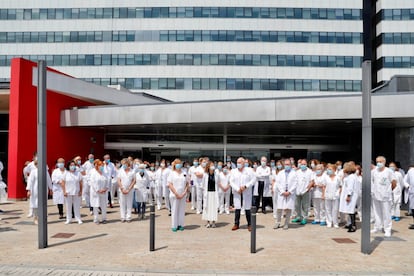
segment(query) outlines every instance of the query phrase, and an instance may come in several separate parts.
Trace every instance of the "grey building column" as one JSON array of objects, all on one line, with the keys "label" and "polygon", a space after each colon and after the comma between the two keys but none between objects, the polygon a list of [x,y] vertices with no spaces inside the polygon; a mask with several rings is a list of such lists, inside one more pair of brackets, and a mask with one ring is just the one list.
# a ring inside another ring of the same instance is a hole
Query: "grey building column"
[{"label": "grey building column", "polygon": [[414,165],[414,128],[395,128],[395,161],[399,161],[404,171],[408,170],[409,166]]}]

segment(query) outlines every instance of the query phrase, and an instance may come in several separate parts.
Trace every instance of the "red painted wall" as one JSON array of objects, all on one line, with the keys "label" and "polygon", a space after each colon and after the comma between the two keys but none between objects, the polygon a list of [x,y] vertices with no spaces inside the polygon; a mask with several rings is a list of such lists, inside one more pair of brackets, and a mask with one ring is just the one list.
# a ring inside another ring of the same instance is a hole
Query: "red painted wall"
[{"label": "red painted wall", "polygon": [[[38,66],[36,63],[20,58],[12,59],[11,66],[10,101],[9,122],[8,169],[8,193],[9,199],[22,199],[26,198],[26,193],[23,178],[23,169],[25,161],[31,161],[34,152],[37,151],[37,88],[32,85],[32,76],[33,68]],[[57,158],[62,157],[68,161],[79,154],[84,160],[91,151],[95,154],[96,158],[101,158],[104,152],[103,145],[103,132],[92,129],[80,128],[64,128],[60,127],[60,114],[61,110],[73,107],[88,106],[94,105],[91,103],[77,99],[51,91],[47,91],[47,163],[51,172]],[[93,136],[95,139],[95,144],[90,140]],[[58,71],[49,69],[47,70],[57,72]]]}]

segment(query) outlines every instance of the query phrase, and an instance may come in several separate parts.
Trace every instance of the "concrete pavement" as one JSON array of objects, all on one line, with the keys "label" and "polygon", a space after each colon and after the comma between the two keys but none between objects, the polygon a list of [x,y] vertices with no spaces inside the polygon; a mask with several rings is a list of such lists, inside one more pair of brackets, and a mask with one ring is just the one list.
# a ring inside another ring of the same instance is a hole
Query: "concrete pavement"
[{"label": "concrete pavement", "polygon": [[[387,275],[414,275],[414,231],[407,228],[412,221],[411,217],[402,217],[402,221],[393,223],[393,237],[384,239],[383,234],[372,235],[372,254],[366,255],[360,253],[361,232],[347,233],[345,229],[328,228],[309,224],[305,226],[293,225],[287,231],[273,229],[274,220],[271,214],[257,214],[257,253],[250,254],[250,234],[244,224],[245,218],[241,217],[241,230],[231,231],[234,215],[220,215],[216,228],[205,228],[201,216],[190,210],[187,203],[187,214],[185,218],[185,230],[173,233],[170,228],[170,217],[165,209],[156,212],[156,229],[155,252],[149,252],[149,219],[138,221],[135,214],[133,223],[121,223],[119,219],[119,207],[109,209],[108,224],[95,225],[86,207],[81,209],[83,224],[79,226],[76,222],[66,226],[63,220],[58,219],[57,208],[49,200],[48,215],[48,236],[49,248],[38,250],[37,229],[30,218],[26,218],[29,203],[24,201],[4,204],[0,206],[4,213],[0,215],[0,275],[186,275],[190,274],[211,275]],[[339,243],[333,239],[340,241],[349,241],[354,243]],[[58,233],[62,237],[55,237]]]}]

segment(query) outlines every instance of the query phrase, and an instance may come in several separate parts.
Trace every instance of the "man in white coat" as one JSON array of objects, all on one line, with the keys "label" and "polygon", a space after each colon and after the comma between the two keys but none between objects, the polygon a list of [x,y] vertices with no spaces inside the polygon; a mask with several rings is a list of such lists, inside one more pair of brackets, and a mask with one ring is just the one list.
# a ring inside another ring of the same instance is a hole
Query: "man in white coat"
[{"label": "man in white coat", "polygon": [[390,169],[385,166],[387,160],[382,156],[376,157],[377,169],[372,171],[371,181],[372,185],[372,198],[375,220],[374,228],[370,232],[375,233],[380,232],[383,228],[385,233],[384,237],[390,237],[392,229],[391,210],[393,194],[392,190],[397,186],[395,174]]},{"label": "man in white coat", "polygon": [[[404,185],[405,189],[404,194],[404,200],[406,204],[408,200],[409,206],[409,211],[411,211],[411,215],[413,216],[413,221],[414,219],[414,166],[411,166],[407,173],[405,174],[404,179]],[[408,228],[414,230],[414,224],[411,224]]]},{"label": "man in white coat", "polygon": [[308,214],[309,209],[310,205],[310,195],[309,191],[312,186],[312,177],[313,173],[311,169],[307,167],[307,159],[301,159],[298,163],[298,169],[296,172],[298,179],[298,184],[296,190],[295,208],[296,214],[296,218],[291,221],[294,223],[300,223],[303,225],[307,224]]},{"label": "man in white coat", "polygon": [[293,171],[290,159],[284,159],[284,169],[277,175],[276,184],[276,192],[278,197],[277,202],[276,222],[274,228],[275,229],[280,228],[281,222],[282,212],[285,211],[285,215],[286,217],[283,229],[287,231],[290,218],[295,205],[296,190],[298,183],[298,179],[297,174]]},{"label": "man in white coat", "polygon": [[239,229],[242,200],[248,225],[248,230],[251,231],[251,213],[250,211],[252,203],[252,188],[256,181],[256,177],[254,173],[251,169],[245,167],[245,159],[241,157],[237,159],[237,169],[232,169],[230,177],[230,185],[232,188],[233,194],[233,198],[235,210],[235,220],[234,225],[232,228],[232,232]]},{"label": "man in white coat", "polygon": [[265,214],[266,212],[266,206],[269,202],[269,193],[271,197],[271,186],[270,179],[271,171],[270,167],[267,166],[267,159],[264,155],[262,158],[261,156],[261,162],[260,166],[257,167],[256,172],[257,179],[258,183],[254,187],[255,204],[258,212],[258,210],[260,206],[260,202],[261,204],[262,213]]}]

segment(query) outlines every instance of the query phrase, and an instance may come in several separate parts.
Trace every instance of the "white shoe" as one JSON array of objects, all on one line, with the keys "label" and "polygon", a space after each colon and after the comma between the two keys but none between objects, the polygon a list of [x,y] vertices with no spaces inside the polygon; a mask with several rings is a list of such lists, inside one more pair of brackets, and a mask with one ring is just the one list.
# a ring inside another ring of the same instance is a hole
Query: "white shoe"
[{"label": "white shoe", "polygon": [[223,214],[224,212],[225,211],[220,211],[219,214]]},{"label": "white shoe", "polygon": [[280,223],[278,222],[277,221],[273,227],[273,229],[278,229],[280,227]]},{"label": "white shoe", "polygon": [[191,207],[191,210],[195,210],[195,207]]},{"label": "white shoe", "polygon": [[339,225],[337,224],[335,224],[334,227],[335,229],[339,229]]},{"label": "white shoe", "polygon": [[226,214],[229,215],[230,215],[230,211],[226,211]]},{"label": "white shoe", "polygon": [[245,211],[243,211],[245,210],[241,211],[241,215],[245,215]]},{"label": "white shoe", "polygon": [[65,224],[67,225],[71,223],[71,221],[66,221]]},{"label": "white shoe", "polygon": [[202,213],[199,211],[197,211],[196,214],[198,214],[198,215]]},{"label": "white shoe", "polygon": [[29,213],[27,216],[27,218],[29,218],[34,217],[32,216],[34,215]]},{"label": "white shoe", "polygon": [[391,232],[386,231],[384,235],[384,237],[388,238],[391,237]]},{"label": "white shoe", "polygon": [[382,231],[379,230],[374,228],[374,229],[371,230],[370,233],[378,233]]},{"label": "white shoe", "polygon": [[78,222],[79,225],[84,223],[80,220]]},{"label": "white shoe", "polygon": [[216,228],[216,224],[213,222],[211,226],[212,228]]},{"label": "white shoe", "polygon": [[208,222],[205,226],[206,228],[210,228],[210,224]]},{"label": "white shoe", "polygon": [[331,224],[327,224],[326,226],[327,228],[331,228],[333,226]]}]

